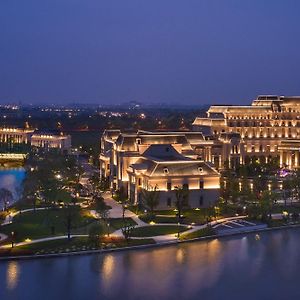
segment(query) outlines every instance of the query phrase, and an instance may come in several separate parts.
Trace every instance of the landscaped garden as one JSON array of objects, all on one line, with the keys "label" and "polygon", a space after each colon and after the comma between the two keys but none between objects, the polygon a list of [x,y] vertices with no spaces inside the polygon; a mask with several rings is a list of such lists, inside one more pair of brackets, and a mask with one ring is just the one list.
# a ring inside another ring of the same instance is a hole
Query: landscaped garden
[{"label": "landscaped garden", "polygon": [[132,238],[133,237],[147,237],[163,235],[174,234],[188,230],[189,229],[185,226],[171,225],[149,225],[151,226],[146,226],[134,228],[131,233]]},{"label": "landscaped garden", "polygon": [[63,239],[53,240],[42,242],[29,244],[16,247],[12,248],[4,248],[0,249],[0,256],[32,255],[54,254],[69,253],[76,252],[97,250],[119,248],[135,246],[151,244],[155,244],[155,241],[152,239],[130,239],[127,241],[121,238],[114,238],[106,237],[101,239],[99,243],[95,244],[95,242],[89,237],[73,237],[70,241]]}]

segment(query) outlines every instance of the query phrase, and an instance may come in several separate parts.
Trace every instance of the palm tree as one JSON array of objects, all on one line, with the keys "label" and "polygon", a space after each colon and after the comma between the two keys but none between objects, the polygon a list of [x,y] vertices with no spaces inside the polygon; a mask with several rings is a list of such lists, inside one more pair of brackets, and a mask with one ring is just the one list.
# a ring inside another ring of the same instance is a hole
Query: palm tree
[{"label": "palm tree", "polygon": [[13,197],[13,196],[11,191],[5,188],[0,188],[0,198],[2,201],[3,202],[3,206],[4,210],[7,210],[7,207],[10,201],[12,201]]},{"label": "palm tree", "polygon": [[159,193],[157,185],[153,188],[151,186],[149,190],[142,189],[142,198],[144,201],[146,207],[149,208],[151,218],[153,218],[154,214],[154,210],[156,206],[157,207],[159,203]]}]

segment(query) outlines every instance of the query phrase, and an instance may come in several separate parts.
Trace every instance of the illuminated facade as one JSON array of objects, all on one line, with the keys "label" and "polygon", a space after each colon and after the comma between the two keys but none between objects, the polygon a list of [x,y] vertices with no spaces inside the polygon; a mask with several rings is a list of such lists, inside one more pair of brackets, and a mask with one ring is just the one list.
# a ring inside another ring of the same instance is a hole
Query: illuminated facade
[{"label": "illuminated facade", "polygon": [[30,142],[30,138],[34,130],[29,129],[17,128],[2,127],[1,129],[0,127],[0,141],[3,143],[9,143],[7,142],[14,143],[18,143],[16,144],[24,143],[26,144]]},{"label": "illuminated facade", "polygon": [[50,148],[53,148],[58,149],[62,151],[67,152],[71,149],[71,137],[70,135],[66,135],[59,131],[35,131],[32,135],[30,140],[31,142],[31,146],[35,147],[52,149]]},{"label": "illuminated facade", "polygon": [[[240,163],[244,163],[246,158],[256,157],[266,161],[272,157],[280,157],[281,166],[294,167],[299,167],[299,148],[297,148],[298,140],[300,140],[300,97],[270,96],[259,96],[248,106],[211,106],[207,112],[207,118],[197,117],[193,124],[194,130],[199,130],[211,136],[216,140],[220,140],[224,134],[233,133],[239,135],[241,141],[236,145],[231,145],[230,153],[236,152],[238,154]],[[232,161],[228,158],[229,165]],[[225,154],[223,161],[227,159]],[[210,159],[209,161],[214,162]]]},{"label": "illuminated facade", "polygon": [[32,129],[14,128],[2,127],[4,128],[0,128],[0,143],[23,144],[29,144],[34,147],[51,148],[55,148],[60,149],[63,151],[69,151],[71,147],[71,135],[66,135],[59,131],[51,131],[49,130],[45,131],[41,131]]},{"label": "illuminated facade", "polygon": [[103,135],[101,141],[100,168],[100,172],[102,176],[109,177],[111,188],[114,191],[122,188],[126,191],[129,198],[132,203],[139,203],[141,200],[141,191],[144,189],[148,190],[157,187],[160,195],[160,201],[159,208],[169,208],[175,206],[175,194],[174,190],[175,186],[181,186],[186,185],[189,190],[189,205],[192,207],[209,206],[216,202],[218,198],[219,183],[220,175],[214,168],[201,159],[197,159],[199,155],[195,152],[196,146],[206,141],[204,137],[200,132],[153,132],[141,131],[130,133],[123,133],[118,130],[106,130]]}]

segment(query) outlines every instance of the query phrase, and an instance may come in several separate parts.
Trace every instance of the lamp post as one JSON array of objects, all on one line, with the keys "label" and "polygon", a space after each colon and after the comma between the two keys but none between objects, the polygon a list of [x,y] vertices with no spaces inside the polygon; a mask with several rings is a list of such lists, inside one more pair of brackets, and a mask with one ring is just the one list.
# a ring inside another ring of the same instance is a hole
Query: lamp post
[{"label": "lamp post", "polygon": [[15,234],[13,230],[11,233],[11,243],[13,249],[14,247],[14,236]]},{"label": "lamp post", "polygon": [[110,224],[111,223],[107,222],[108,232],[108,238],[110,235],[110,230],[109,232]]}]

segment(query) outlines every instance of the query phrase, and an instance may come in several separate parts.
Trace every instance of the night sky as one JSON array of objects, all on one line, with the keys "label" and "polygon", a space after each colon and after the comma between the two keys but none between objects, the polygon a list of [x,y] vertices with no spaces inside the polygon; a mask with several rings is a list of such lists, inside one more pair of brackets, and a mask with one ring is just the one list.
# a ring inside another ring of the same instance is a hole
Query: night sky
[{"label": "night sky", "polygon": [[300,69],[300,1],[296,0],[231,0],[119,0],[0,0],[0,102],[47,103],[60,103],[83,102],[90,103],[118,103],[128,101],[202,104],[211,103],[248,103],[259,94],[300,95],[299,75]]}]

